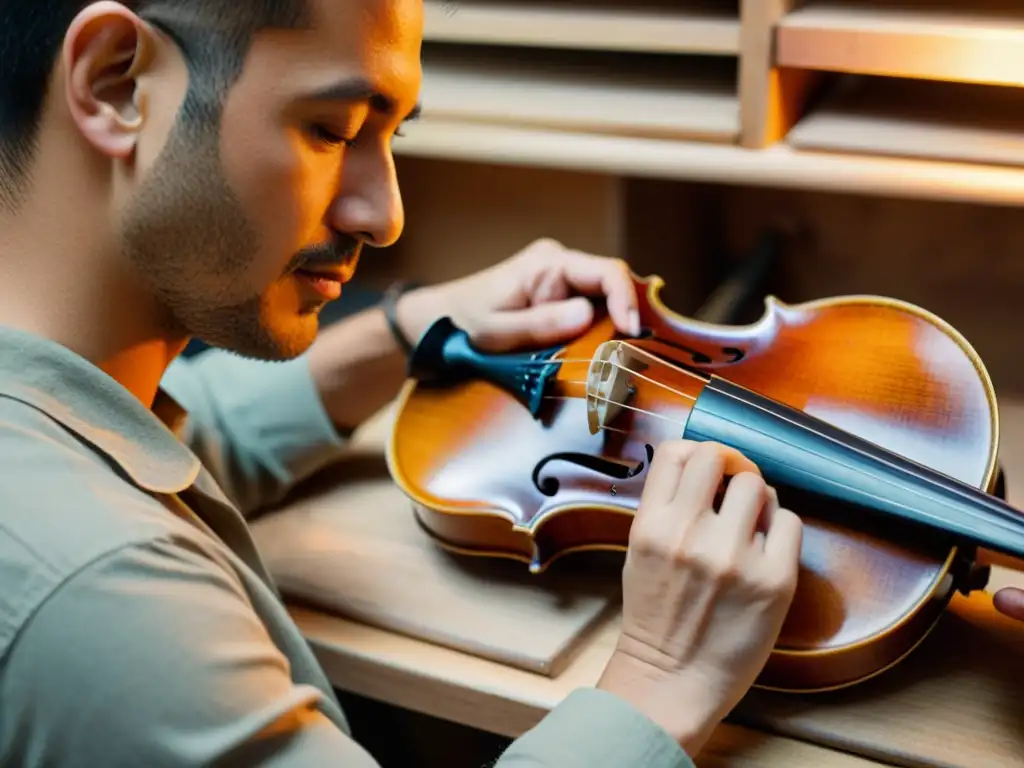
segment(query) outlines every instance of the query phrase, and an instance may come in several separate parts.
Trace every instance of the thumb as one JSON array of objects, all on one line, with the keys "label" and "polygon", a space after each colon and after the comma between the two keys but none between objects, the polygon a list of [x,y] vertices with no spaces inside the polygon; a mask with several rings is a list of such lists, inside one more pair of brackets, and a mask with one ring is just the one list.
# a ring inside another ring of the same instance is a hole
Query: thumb
[{"label": "thumb", "polygon": [[577,336],[586,330],[593,321],[594,311],[591,302],[583,296],[566,300],[545,303],[521,309],[492,312],[480,321],[471,336],[474,345],[484,350],[492,352],[504,352],[519,348],[539,347],[554,344]]}]

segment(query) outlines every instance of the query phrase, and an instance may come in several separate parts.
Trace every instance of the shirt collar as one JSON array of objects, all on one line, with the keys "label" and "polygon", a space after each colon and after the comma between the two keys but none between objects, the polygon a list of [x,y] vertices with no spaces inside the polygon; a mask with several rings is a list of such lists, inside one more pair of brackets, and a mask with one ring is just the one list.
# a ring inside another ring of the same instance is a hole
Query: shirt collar
[{"label": "shirt collar", "polygon": [[0,396],[16,399],[43,412],[88,442],[119,465],[138,486],[155,493],[179,493],[192,485],[201,470],[198,458],[178,437],[187,415],[183,408],[161,389],[152,410],[148,409],[124,387],[100,369],[67,348],[52,341],[8,327],[0,326]]}]

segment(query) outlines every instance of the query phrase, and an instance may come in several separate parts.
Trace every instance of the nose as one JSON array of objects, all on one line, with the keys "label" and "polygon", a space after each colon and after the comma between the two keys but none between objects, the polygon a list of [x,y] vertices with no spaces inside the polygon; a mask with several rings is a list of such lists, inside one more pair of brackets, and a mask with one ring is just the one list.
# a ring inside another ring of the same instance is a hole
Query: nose
[{"label": "nose", "polygon": [[386,247],[396,243],[404,227],[404,210],[392,153],[389,144],[374,142],[346,149],[342,168],[338,194],[332,204],[329,214],[329,224],[334,230],[348,234],[376,247]]}]

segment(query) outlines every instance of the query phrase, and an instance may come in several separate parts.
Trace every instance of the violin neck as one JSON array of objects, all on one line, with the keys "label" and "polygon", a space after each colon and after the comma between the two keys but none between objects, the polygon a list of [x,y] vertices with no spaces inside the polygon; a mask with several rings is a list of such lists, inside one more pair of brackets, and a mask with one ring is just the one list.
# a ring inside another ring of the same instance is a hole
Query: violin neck
[{"label": "violin neck", "polygon": [[691,440],[720,442],[744,453],[760,468],[767,482],[780,490],[793,489],[864,512],[872,513],[882,520],[898,520],[947,537],[958,544],[971,544],[1024,562],[1024,516],[1002,500],[835,427],[815,417],[717,377],[712,377],[698,398],[688,418],[684,437]]}]

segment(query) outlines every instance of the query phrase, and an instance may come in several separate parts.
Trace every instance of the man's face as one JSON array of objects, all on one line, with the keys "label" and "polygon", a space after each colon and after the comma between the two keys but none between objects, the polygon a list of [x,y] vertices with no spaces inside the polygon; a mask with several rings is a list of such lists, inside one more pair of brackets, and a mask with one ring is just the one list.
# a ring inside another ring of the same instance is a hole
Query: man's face
[{"label": "man's face", "polygon": [[160,82],[149,83],[148,98],[156,138],[140,136],[136,153],[138,187],[130,192],[121,220],[124,250],[154,296],[168,328],[248,356],[270,359],[290,358],[305,351],[317,335],[319,311],[354,271],[363,242],[377,247],[393,244],[402,230],[404,219],[391,150],[392,136],[416,106],[420,86],[421,0],[311,0],[314,20],[311,30],[259,32],[248,54],[242,74],[225,99],[219,129],[168,127],[180,105],[169,85],[162,97]]}]

